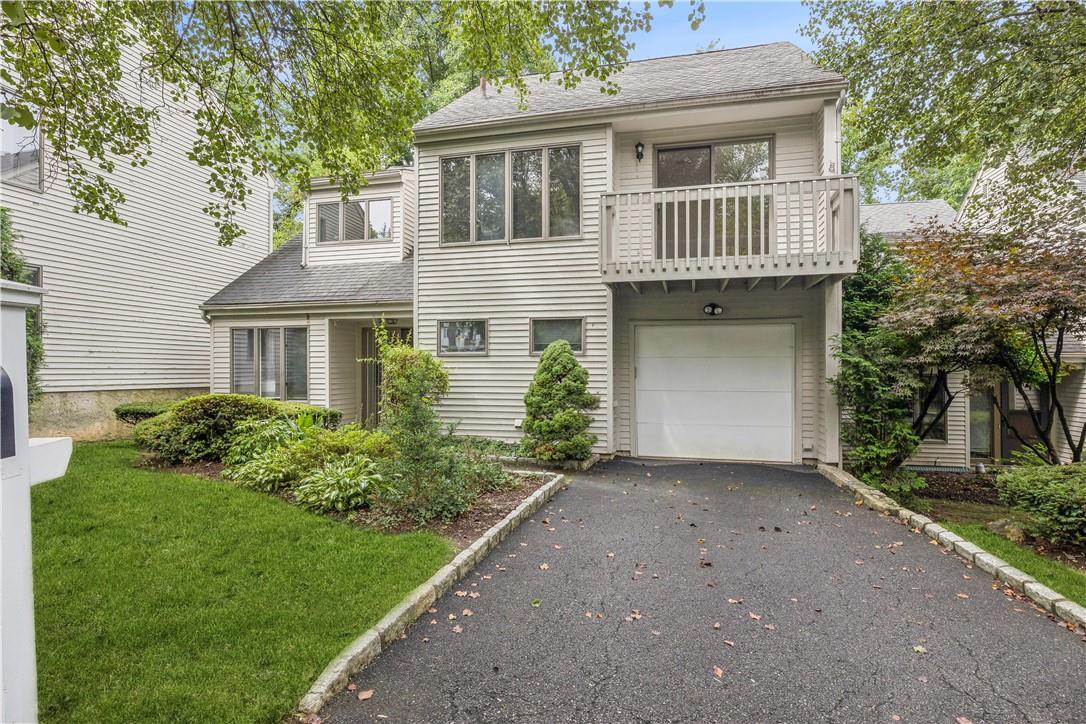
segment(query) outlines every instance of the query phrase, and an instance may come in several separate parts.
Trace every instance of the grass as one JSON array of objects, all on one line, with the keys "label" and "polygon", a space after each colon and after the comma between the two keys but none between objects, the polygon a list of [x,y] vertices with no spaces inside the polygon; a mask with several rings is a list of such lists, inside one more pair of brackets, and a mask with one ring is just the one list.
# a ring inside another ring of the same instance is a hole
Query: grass
[{"label": "grass", "polygon": [[33,508],[36,617],[41,720],[72,722],[153,721],[279,722],[290,712],[325,665],[347,644],[447,561],[451,549],[445,540],[431,533],[386,534],[362,529],[313,514],[269,496],[200,477],[131,467],[138,454],[129,442],[77,445],[66,477],[34,487]]},{"label": "grass", "polygon": [[952,522],[948,521],[941,524],[947,528],[1030,575],[1043,584],[1055,590],[1079,604],[1086,606],[1086,574],[1039,554],[1028,547],[1017,544],[987,529],[983,524]]}]

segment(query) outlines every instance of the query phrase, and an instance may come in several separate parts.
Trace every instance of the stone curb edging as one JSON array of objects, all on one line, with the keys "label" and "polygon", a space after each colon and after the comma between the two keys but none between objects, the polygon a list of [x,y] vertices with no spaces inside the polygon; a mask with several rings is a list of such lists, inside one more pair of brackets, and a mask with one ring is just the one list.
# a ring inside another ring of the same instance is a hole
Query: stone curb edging
[{"label": "stone curb edging", "polygon": [[601,460],[601,455],[592,453],[589,458],[582,460],[544,461],[530,457],[493,455],[488,458],[507,465],[524,465],[578,472],[583,472],[588,470]]},{"label": "stone curb edging", "polygon": [[565,476],[557,473],[530,471],[510,471],[519,475],[540,477],[547,481],[503,519],[488,530],[471,545],[458,553],[452,560],[410,593],[373,626],[345,647],[341,653],[326,667],[300,701],[297,710],[299,714],[315,714],[337,693],[347,686],[348,678],[372,662],[442,595],[466,574],[523,521],[546,504],[567,481]]},{"label": "stone curb edging", "polygon": [[869,508],[877,512],[896,517],[905,524],[920,531],[971,564],[1031,599],[1037,606],[1070,625],[1086,627],[1086,607],[1069,600],[1061,594],[1040,583],[1025,573],[933,521],[929,518],[904,507],[885,494],[867,485],[842,469],[825,464],[818,464],[818,471],[837,486],[850,490]]}]

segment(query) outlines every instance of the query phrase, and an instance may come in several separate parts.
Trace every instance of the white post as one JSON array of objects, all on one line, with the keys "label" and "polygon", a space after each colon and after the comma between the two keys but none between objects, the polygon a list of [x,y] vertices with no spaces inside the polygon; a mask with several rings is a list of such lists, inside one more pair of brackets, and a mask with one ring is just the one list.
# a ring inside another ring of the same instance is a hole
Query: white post
[{"label": "white post", "polygon": [[0,360],[3,369],[2,392],[0,399],[0,543],[0,719],[4,723],[37,721],[36,663],[34,639],[30,490],[32,484],[64,475],[71,452],[71,438],[29,439],[26,355],[26,313],[28,308],[40,306],[41,288],[2,280],[0,288]]}]

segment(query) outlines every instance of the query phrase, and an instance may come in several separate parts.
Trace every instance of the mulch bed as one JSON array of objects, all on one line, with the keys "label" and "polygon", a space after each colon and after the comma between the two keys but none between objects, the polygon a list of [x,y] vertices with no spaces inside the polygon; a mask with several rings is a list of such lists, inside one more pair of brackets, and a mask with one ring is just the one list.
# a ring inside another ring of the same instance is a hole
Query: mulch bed
[{"label": "mulch bed", "polygon": [[988,473],[981,474],[973,473],[920,473],[927,483],[927,487],[921,493],[926,497],[957,501],[981,503],[995,505],[1001,504],[995,484],[995,475]]},{"label": "mulch bed", "polygon": [[137,467],[150,469],[162,472],[203,476],[209,478],[220,479],[224,465],[219,461],[206,461],[187,464],[181,464],[173,465],[165,463],[153,455],[144,453],[136,464]]}]

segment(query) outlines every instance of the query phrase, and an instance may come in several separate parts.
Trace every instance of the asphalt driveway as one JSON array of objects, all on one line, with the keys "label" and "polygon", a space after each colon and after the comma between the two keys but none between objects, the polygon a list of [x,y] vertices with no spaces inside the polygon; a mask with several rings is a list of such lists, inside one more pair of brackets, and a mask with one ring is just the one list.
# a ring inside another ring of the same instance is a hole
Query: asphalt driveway
[{"label": "asphalt driveway", "polygon": [[547,722],[874,721],[1069,722],[1086,720],[1086,643],[1028,606],[993,589],[990,578],[892,520],[854,506],[850,496],[807,469],[715,464],[647,465],[620,460],[576,476],[570,486],[505,541],[379,659],[353,679],[359,690],[375,690],[371,699],[359,701],[355,692],[341,693],[321,712],[325,722]]}]

